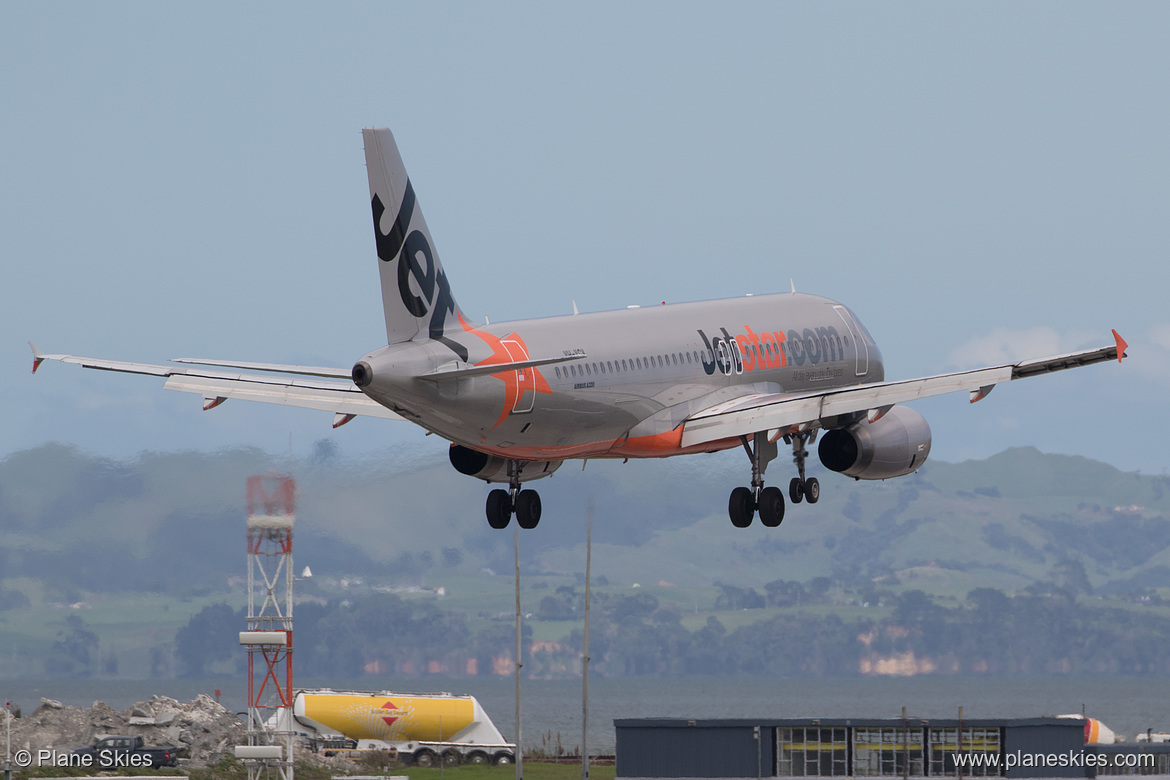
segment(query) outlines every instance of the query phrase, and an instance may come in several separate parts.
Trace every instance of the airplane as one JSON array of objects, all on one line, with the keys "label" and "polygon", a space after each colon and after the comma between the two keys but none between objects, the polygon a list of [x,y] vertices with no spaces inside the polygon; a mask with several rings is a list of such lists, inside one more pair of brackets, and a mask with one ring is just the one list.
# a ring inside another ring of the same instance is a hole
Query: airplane
[{"label": "airplane", "polygon": [[789,502],[816,504],[821,493],[818,479],[806,475],[807,448],[819,438],[818,457],[829,470],[863,480],[885,480],[919,470],[931,451],[931,431],[926,419],[903,403],[945,393],[968,391],[970,403],[980,401],[1003,382],[1126,357],[1127,344],[1114,329],[1113,344],[1066,354],[909,380],[887,381],[880,349],[852,309],[837,301],[797,291],[578,314],[561,316],[503,323],[474,323],[458,306],[390,129],[363,129],[363,133],[387,344],[361,357],[350,369],[183,358],[161,365],[42,353],[32,344],[35,372],[46,358],[104,370],[165,377],[164,388],[203,395],[205,411],[233,398],[334,412],[334,429],[360,416],[409,421],[449,441],[449,460],[457,472],[508,488],[493,488],[487,495],[486,514],[490,527],[536,528],[542,513],[540,495],[523,484],[552,475],[566,459],[657,458],[743,447],[750,463],[750,485],[732,489],[727,510],[734,527],[749,527],[757,513],[763,526],[779,527],[785,515],[785,493],[764,481],[766,468],[778,455],[780,441],[791,448],[797,473],[787,485]]}]

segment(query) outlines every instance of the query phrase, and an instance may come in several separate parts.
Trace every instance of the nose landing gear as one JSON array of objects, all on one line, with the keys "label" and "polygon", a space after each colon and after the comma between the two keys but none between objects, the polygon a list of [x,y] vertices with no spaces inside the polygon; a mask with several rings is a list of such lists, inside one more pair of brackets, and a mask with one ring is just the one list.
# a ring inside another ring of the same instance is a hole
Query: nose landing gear
[{"label": "nose landing gear", "polygon": [[789,436],[785,436],[786,442],[790,442],[793,447],[794,455],[793,459],[797,467],[799,476],[792,479],[789,485],[789,496],[794,504],[799,503],[806,498],[809,504],[815,504],[819,499],[820,492],[819,483],[816,477],[806,479],[805,468],[805,460],[809,454],[804,444],[813,442],[816,436],[816,432],[807,432]]},{"label": "nose landing gear", "polygon": [[[741,437],[741,442],[752,463],[752,478],[751,487],[737,487],[732,491],[729,501],[729,516],[733,525],[738,528],[748,528],[758,510],[761,523],[767,527],[777,527],[782,523],[785,510],[783,492],[775,486],[764,487],[763,476],[767,466],[777,455],[777,444],[764,433],[756,433],[750,442],[747,436]],[[805,463],[808,453],[805,445],[815,440],[817,434],[814,430],[784,436],[784,440],[793,447],[793,459],[797,467],[799,476],[791,480],[789,487],[789,496],[794,504],[806,499],[811,504],[817,502],[820,494],[819,483],[816,478],[805,478]]]},{"label": "nose landing gear", "polygon": [[542,508],[539,494],[534,490],[521,488],[521,474],[525,463],[521,461],[508,461],[509,490],[495,489],[488,494],[486,505],[486,514],[489,525],[495,529],[505,529],[514,513],[520,527],[527,530],[535,528],[539,522]]}]

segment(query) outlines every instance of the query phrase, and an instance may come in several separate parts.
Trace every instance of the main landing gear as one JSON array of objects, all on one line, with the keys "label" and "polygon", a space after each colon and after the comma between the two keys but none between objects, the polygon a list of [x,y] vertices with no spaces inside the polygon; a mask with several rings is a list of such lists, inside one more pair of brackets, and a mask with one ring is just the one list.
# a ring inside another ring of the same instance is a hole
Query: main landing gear
[{"label": "main landing gear", "polygon": [[521,475],[524,465],[523,461],[509,460],[507,465],[510,486],[508,490],[494,489],[489,493],[486,504],[486,515],[490,526],[495,529],[503,529],[507,527],[514,512],[519,527],[527,530],[536,528],[541,516],[541,501],[538,493],[534,490],[521,488]]},{"label": "main landing gear", "polygon": [[[775,441],[770,441],[765,433],[757,433],[750,440],[745,436],[741,437],[741,441],[752,463],[752,478],[751,487],[737,487],[732,491],[729,501],[729,516],[734,527],[743,528],[749,527],[758,510],[762,524],[768,527],[776,527],[782,523],[785,510],[783,492],[775,486],[764,487],[763,476],[767,466],[777,455],[778,448]],[[789,496],[794,505],[806,499],[811,504],[817,503],[820,494],[819,481],[815,478],[806,478],[805,463],[808,453],[805,444],[815,441],[816,431],[809,431],[784,436],[784,440],[793,447],[793,459],[797,466],[799,476],[792,479],[789,485]]]}]

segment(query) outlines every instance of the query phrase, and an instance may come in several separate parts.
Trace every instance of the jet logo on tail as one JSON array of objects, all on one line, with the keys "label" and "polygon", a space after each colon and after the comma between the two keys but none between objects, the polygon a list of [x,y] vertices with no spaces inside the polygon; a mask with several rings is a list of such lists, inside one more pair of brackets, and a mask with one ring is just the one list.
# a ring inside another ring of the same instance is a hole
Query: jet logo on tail
[{"label": "jet logo on tail", "polygon": [[[399,211],[388,233],[383,233],[381,224],[386,208],[378,194],[372,197],[372,207],[378,258],[384,262],[398,261],[397,272],[398,291],[404,306],[415,317],[422,318],[431,313],[427,336],[449,347],[460,359],[466,361],[469,356],[466,347],[445,337],[446,315],[457,313],[457,308],[443,269],[435,262],[434,253],[426,235],[418,230],[408,232],[416,201],[412,184],[408,181]],[[424,297],[415,294],[410,285],[411,278]]]}]

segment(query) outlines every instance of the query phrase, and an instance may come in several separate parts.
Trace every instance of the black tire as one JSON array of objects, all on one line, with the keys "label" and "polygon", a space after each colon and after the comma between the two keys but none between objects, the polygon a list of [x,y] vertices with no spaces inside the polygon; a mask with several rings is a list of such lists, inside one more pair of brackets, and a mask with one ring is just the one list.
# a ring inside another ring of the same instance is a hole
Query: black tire
[{"label": "black tire", "polygon": [[424,748],[415,752],[412,757],[414,765],[425,768],[433,767],[438,765],[439,757],[430,749]]},{"label": "black tire", "polygon": [[444,751],[441,756],[443,766],[449,768],[459,766],[463,760],[462,754],[457,750],[452,748]]},{"label": "black tire", "polygon": [[761,522],[765,527],[778,527],[783,521],[785,509],[784,497],[782,491],[774,486],[764,487],[761,492],[757,507]]},{"label": "black tire", "polygon": [[535,528],[539,523],[541,516],[541,501],[538,493],[533,490],[522,490],[517,497],[515,510],[517,521],[520,527],[527,530]]},{"label": "black tire", "polygon": [[736,528],[746,528],[750,526],[754,516],[755,508],[754,497],[751,490],[742,486],[736,488],[731,492],[728,509],[731,522]]},{"label": "black tire", "polygon": [[491,763],[491,757],[483,751],[476,750],[468,754],[464,758],[464,762],[469,765],[486,765]]},{"label": "black tire", "polygon": [[514,755],[510,752],[502,751],[493,755],[493,764],[497,766],[511,765],[514,761]]},{"label": "black tire", "polygon": [[488,496],[486,506],[486,514],[489,525],[495,529],[505,529],[510,522],[512,513],[511,498],[507,491],[500,489],[493,489]]},{"label": "black tire", "polygon": [[802,482],[798,477],[794,477],[790,482],[789,489],[789,497],[793,504],[800,504],[804,497],[804,491]]},{"label": "black tire", "polygon": [[813,477],[806,480],[804,487],[804,494],[809,504],[815,504],[819,500],[820,492],[819,482],[817,478]]}]

